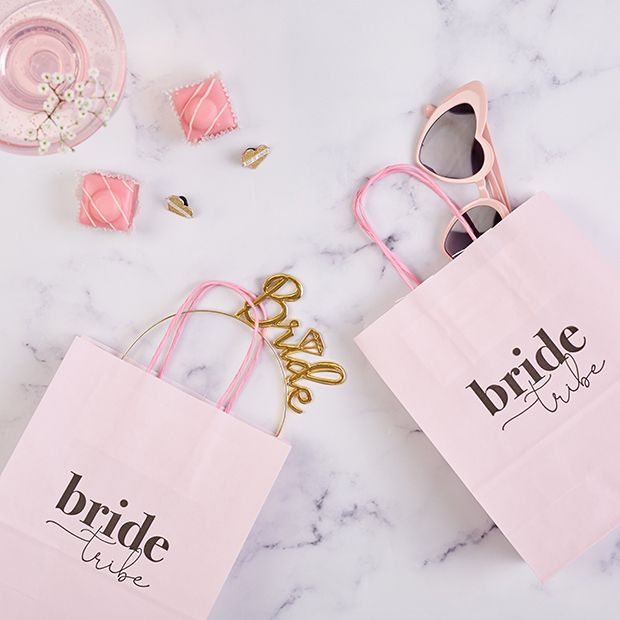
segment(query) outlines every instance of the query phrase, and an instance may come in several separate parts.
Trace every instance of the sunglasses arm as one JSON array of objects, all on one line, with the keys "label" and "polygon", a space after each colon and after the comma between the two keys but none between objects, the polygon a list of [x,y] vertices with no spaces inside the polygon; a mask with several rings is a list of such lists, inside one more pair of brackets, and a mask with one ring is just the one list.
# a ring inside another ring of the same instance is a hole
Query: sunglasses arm
[{"label": "sunglasses arm", "polygon": [[[493,191],[492,184],[489,177],[481,180],[476,183],[478,190],[480,198],[492,198]],[[489,190],[489,186],[491,186],[491,193]]]}]

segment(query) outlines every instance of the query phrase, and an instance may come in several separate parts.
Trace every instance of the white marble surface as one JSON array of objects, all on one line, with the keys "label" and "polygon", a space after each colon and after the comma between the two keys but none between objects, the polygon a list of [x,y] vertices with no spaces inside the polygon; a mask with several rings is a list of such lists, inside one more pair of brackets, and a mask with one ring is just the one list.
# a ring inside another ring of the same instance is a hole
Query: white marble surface
[{"label": "white marble surface", "polygon": [[[437,100],[465,81],[481,79],[490,96],[490,124],[511,198],[515,204],[544,188],[580,223],[616,264],[620,215],[615,186],[620,138],[620,5],[610,1],[357,1],[112,1],[127,38],[130,73],[125,97],[111,124],[70,155],[26,159],[0,153],[4,235],[0,245],[0,320],[2,376],[0,383],[0,465],[7,460],[74,335],[85,334],[120,350],[145,325],[175,306],[190,286],[203,279],[223,278],[255,288],[266,275],[283,269],[302,279],[307,292],[294,314],[323,331],[329,356],[345,364],[350,380],[339,388],[317,388],[315,402],[305,415],[291,420],[284,434],[295,448],[212,613],[212,620],[423,619],[617,618],[620,605],[620,533],[612,534],[544,586],[540,584],[358,352],[351,338],[407,291],[355,224],[351,212],[351,195],[365,175],[386,164],[411,161],[424,103]],[[443,265],[436,241],[449,215],[427,191],[396,177],[373,193],[371,211],[381,233],[394,235],[396,250],[425,277]],[[221,69],[244,129],[196,148],[185,145],[162,90],[200,77]],[[132,235],[89,230],[76,224],[75,173],[92,167],[132,174],[142,181],[141,209]],[[215,396],[225,374],[220,361],[238,354],[236,345],[223,356],[224,329],[191,326],[203,346],[185,345],[175,377]],[[256,410],[276,411],[275,382],[255,381],[240,403],[240,414],[251,419]],[[199,215],[193,222],[180,219],[162,209],[162,199],[169,193],[186,193]],[[236,161],[244,147],[263,142],[272,146],[273,154],[257,171],[243,170]]]}]

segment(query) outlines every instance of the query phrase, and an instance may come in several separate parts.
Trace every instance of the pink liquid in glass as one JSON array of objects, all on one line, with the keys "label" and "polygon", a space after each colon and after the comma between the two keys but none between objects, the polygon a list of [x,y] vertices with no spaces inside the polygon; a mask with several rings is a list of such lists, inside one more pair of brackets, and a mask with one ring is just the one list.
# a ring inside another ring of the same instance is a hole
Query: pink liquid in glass
[{"label": "pink liquid in glass", "polygon": [[[33,115],[40,112],[48,95],[39,93],[38,86],[42,80],[42,74],[58,72],[71,75],[76,82],[86,80],[91,67],[99,68],[100,78],[110,91],[115,91],[120,99],[124,85],[126,70],[125,46],[120,26],[104,0],[3,0],[0,4],[0,147],[16,152],[31,154],[38,152],[38,145],[26,137],[27,129],[33,126]],[[75,129],[75,137],[69,144],[75,146],[94,133],[103,123],[90,114]],[[48,152],[54,152],[56,146],[53,142]],[[110,107],[114,108],[116,104],[111,102]]]}]

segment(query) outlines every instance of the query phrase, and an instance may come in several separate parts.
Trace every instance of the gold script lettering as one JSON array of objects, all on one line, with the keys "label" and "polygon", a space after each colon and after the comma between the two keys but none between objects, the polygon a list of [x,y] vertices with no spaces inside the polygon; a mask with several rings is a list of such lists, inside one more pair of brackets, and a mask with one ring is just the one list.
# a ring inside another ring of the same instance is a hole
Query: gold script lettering
[{"label": "gold script lettering", "polygon": [[[287,403],[291,410],[297,413],[302,413],[303,407],[312,401],[313,395],[309,388],[298,383],[304,380],[326,385],[338,385],[345,381],[346,373],[338,363],[329,361],[308,362],[297,356],[301,353],[321,357],[325,349],[322,336],[314,329],[308,329],[297,342],[292,341],[295,337],[295,331],[300,325],[299,321],[292,319],[287,322],[288,310],[287,303],[299,300],[303,293],[303,287],[297,279],[287,274],[274,274],[266,279],[263,285],[261,294],[255,299],[255,305],[260,305],[265,314],[259,325],[261,329],[272,328],[281,330],[280,334],[274,338],[272,343],[279,356],[283,360],[287,375]],[[251,305],[246,302],[236,316],[252,327],[255,321]],[[269,313],[269,308],[274,309],[274,313]]]}]

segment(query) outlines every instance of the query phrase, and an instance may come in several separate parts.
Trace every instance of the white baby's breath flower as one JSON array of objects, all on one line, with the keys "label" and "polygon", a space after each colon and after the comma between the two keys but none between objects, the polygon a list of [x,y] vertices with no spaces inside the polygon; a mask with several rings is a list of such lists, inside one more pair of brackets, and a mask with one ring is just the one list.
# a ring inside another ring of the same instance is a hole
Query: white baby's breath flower
[{"label": "white baby's breath flower", "polygon": [[52,114],[52,119],[57,123],[61,123],[62,119],[62,117],[60,113],[58,112],[56,112]]},{"label": "white baby's breath flower", "polygon": [[62,138],[66,140],[74,140],[76,136],[76,135],[72,130],[68,129],[64,131],[63,131],[61,135]]},{"label": "white baby's breath flower", "polygon": [[50,141],[46,138],[42,138],[44,139],[39,140],[39,153],[42,154],[48,151],[50,146]]},{"label": "white baby's breath flower", "polygon": [[64,80],[64,76],[61,72],[56,72],[52,74],[52,83],[56,85],[61,85]]},{"label": "white baby's breath flower", "polygon": [[77,114],[79,118],[86,118],[88,115],[88,111],[82,108],[78,110]]},{"label": "white baby's breath flower", "polygon": [[83,82],[76,82],[75,87],[75,91],[78,93],[83,93],[85,89],[85,83]]},{"label": "white baby's breath flower", "polygon": [[115,102],[118,100],[118,93],[113,91],[107,95],[107,99],[110,101]]},{"label": "white baby's breath flower", "polygon": [[105,122],[107,122],[110,118],[112,113],[112,109],[108,107],[101,111],[99,115],[101,119]]},{"label": "white baby's breath flower", "polygon": [[78,97],[76,100],[77,107],[81,109],[88,110],[92,107],[92,103],[91,99],[83,97]]},{"label": "white baby's breath flower", "polygon": [[51,73],[47,72],[45,72],[41,74],[41,80],[46,83],[50,82],[52,78]]},{"label": "white baby's breath flower", "polygon": [[54,103],[48,99],[43,104],[43,110],[48,113],[50,113],[53,111],[55,107],[55,103]]},{"label": "white baby's breath flower", "polygon": [[69,147],[65,143],[61,142],[58,148],[58,151],[62,153],[65,153],[69,151],[70,150]]},{"label": "white baby's breath flower", "polygon": [[36,130],[33,128],[29,128],[26,132],[26,138],[29,140],[34,140],[36,137]]},{"label": "white baby's breath flower", "polygon": [[89,77],[94,79],[98,78],[100,73],[98,68],[94,67],[91,67],[88,72]]},{"label": "white baby's breath flower", "polygon": [[50,92],[50,88],[48,84],[44,82],[38,84],[37,88],[38,92],[42,94],[46,94]]},{"label": "white baby's breath flower", "polygon": [[69,89],[63,93],[63,97],[65,101],[70,102],[74,101],[75,97],[75,93],[73,90]]},{"label": "white baby's breath flower", "polygon": [[72,74],[66,74],[65,77],[65,82],[68,84],[72,84],[75,80],[75,76]]}]

